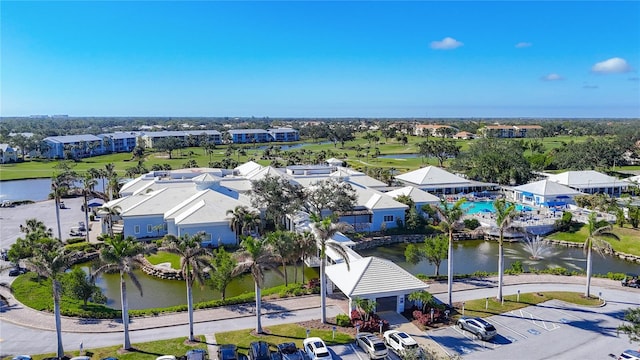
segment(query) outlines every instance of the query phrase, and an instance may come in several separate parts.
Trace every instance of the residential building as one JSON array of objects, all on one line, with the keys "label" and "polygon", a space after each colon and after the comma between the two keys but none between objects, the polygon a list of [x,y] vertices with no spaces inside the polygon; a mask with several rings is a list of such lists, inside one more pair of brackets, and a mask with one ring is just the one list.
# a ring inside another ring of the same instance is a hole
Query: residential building
[{"label": "residential building", "polygon": [[448,134],[446,133],[453,134],[458,130],[453,127],[448,125],[428,124],[417,124],[414,129],[414,135],[419,136],[442,136]]},{"label": "residential building", "polygon": [[142,133],[132,132],[116,132],[114,133],[110,133],[98,134],[97,136],[102,139],[104,150],[105,153],[109,153],[132,152],[136,145],[137,137]]},{"label": "residential building", "polygon": [[73,158],[83,158],[103,154],[102,139],[94,135],[86,134],[80,135],[53,136],[45,138],[43,141],[46,146],[41,151],[43,156],[52,159],[64,159],[66,151]]},{"label": "residential building", "polygon": [[543,129],[542,126],[536,125],[488,125],[478,130],[484,137],[505,138],[524,138],[531,135],[529,134],[535,134],[535,132]]},{"label": "residential building", "polygon": [[468,140],[477,138],[476,137],[476,135],[472,133],[466,131],[462,131],[453,135],[453,138],[456,139]]},{"label": "residential building", "polygon": [[234,144],[253,143],[262,143],[269,142],[271,138],[270,134],[267,130],[259,129],[233,129],[226,132],[231,136],[231,140]]},{"label": "residential building", "polygon": [[395,178],[405,185],[413,186],[432,194],[453,195],[460,193],[466,193],[474,191],[480,191],[497,188],[497,184],[486,183],[470,180],[454,174],[435,166],[428,166],[403,174],[397,175]]},{"label": "residential building", "polygon": [[593,194],[600,193],[607,194],[611,196],[620,196],[621,193],[627,190],[629,183],[625,181],[593,170],[586,170],[582,171],[570,171],[548,176],[548,180],[562,184],[583,193]]},{"label": "residential building", "polygon": [[584,194],[560,183],[547,179],[542,180],[526,184],[509,189],[511,194],[511,200],[521,203],[549,207],[562,207],[575,203],[574,196]]},{"label": "residential building", "polygon": [[13,147],[12,147],[8,144],[0,144],[0,163],[5,164],[5,163],[16,162],[17,160],[17,153]]},{"label": "residential building", "polygon": [[288,142],[299,141],[299,131],[291,128],[274,128],[272,129],[268,129],[267,131],[271,138],[271,141],[276,142]]}]

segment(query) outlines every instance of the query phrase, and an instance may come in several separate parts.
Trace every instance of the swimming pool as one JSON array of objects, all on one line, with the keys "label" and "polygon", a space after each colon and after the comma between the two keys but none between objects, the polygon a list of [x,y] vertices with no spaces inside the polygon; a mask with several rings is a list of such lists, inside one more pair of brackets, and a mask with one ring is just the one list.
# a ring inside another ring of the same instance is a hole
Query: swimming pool
[{"label": "swimming pool", "polygon": [[[461,206],[466,212],[466,214],[471,215],[478,213],[495,213],[495,209],[493,205],[493,201],[467,201]],[[522,205],[520,204],[516,204],[516,211],[530,211],[534,210],[531,207]]]}]

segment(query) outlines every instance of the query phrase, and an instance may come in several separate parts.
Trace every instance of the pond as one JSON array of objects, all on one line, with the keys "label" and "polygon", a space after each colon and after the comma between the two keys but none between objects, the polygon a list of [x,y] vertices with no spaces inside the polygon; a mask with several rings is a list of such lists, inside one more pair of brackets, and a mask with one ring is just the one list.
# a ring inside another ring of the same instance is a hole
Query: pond
[{"label": "pond", "polygon": [[[129,309],[160,308],[186,304],[186,287],[184,281],[164,280],[144,274],[141,270],[136,270],[135,272],[143,290],[143,297],[127,276],[126,281]],[[107,306],[116,309],[120,309],[120,281],[119,274],[103,274],[97,278],[96,283],[103,291],[108,300]],[[226,289],[227,298],[254,291],[254,281],[250,274],[246,274],[233,279]],[[197,283],[193,287],[193,297],[194,303],[212,300],[221,298],[221,294],[206,284],[201,288]],[[273,287],[284,284],[284,280],[271,271],[267,271],[265,277],[265,288]],[[317,270],[305,266],[305,281],[319,277]],[[289,283],[292,283],[294,271],[292,266],[287,267]],[[300,266],[298,266],[298,282],[301,282]]]},{"label": "pond", "polygon": [[[540,260],[530,260],[530,255],[523,243],[505,243],[505,269],[509,269],[514,261],[520,261],[525,271],[532,269],[542,270],[547,268],[562,267],[572,271],[585,271],[586,265],[586,256],[581,248],[571,248],[551,245],[547,245],[547,250]],[[478,241],[462,241],[454,244],[453,266],[455,274],[468,274],[476,271],[497,272],[498,260],[498,246],[497,242]],[[414,265],[406,262],[404,255],[406,244],[397,244],[378,248],[358,251],[362,256],[375,256],[390,260],[414,275],[419,273],[427,275],[435,275],[435,266],[430,264],[426,260]],[[593,270],[594,274],[638,272],[638,264],[633,263],[609,256],[604,257],[594,253],[593,258]],[[447,263],[445,259],[440,266],[440,275],[447,275]]]},{"label": "pond", "polygon": [[[48,200],[48,197],[51,192],[51,178],[41,178],[39,179],[29,179],[4,181],[0,182],[0,201],[8,200],[13,201],[21,201],[25,200],[40,201]],[[95,189],[96,191],[103,192],[103,185],[102,180],[98,180]],[[74,185],[79,188],[82,188],[82,184],[78,182]]]}]

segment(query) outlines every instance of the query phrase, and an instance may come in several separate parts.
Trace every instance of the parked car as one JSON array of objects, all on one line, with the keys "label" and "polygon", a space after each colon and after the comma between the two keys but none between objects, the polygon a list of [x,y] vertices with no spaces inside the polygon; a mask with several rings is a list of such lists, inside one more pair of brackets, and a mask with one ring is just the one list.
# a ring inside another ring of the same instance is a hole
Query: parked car
[{"label": "parked car", "polygon": [[17,355],[13,357],[12,360],[32,360],[32,357],[28,355]]},{"label": "parked car", "polygon": [[304,352],[302,350],[298,349],[294,342],[288,342],[282,343],[277,345],[277,349],[281,359],[284,360],[305,360]]},{"label": "parked car", "polygon": [[422,354],[422,350],[416,341],[409,335],[405,332],[400,331],[396,330],[389,330],[383,333],[383,337],[384,341],[388,348],[395,352],[399,355],[404,356],[410,353],[414,353],[417,355]]},{"label": "parked car", "polygon": [[172,355],[164,355],[156,358],[156,360],[177,360],[176,356]]},{"label": "parked car", "polygon": [[251,342],[248,351],[248,358],[251,360],[271,360],[271,352],[268,343],[261,341]]},{"label": "parked car", "polygon": [[186,352],[185,356],[187,360],[207,360],[208,356],[206,351],[202,349],[194,349]]},{"label": "parked car", "polygon": [[635,350],[627,349],[629,350],[625,350],[618,358],[620,360],[640,360],[640,352]]},{"label": "parked car", "polygon": [[218,360],[238,360],[237,346],[232,344],[222,344],[224,345],[219,345],[217,349],[217,356]]},{"label": "parked car", "polygon": [[388,350],[386,346],[383,341],[372,333],[364,332],[360,332],[356,337],[356,342],[359,347],[363,349],[370,359],[378,359],[385,358],[388,354]]},{"label": "parked car", "polygon": [[303,340],[303,344],[305,351],[307,355],[310,360],[328,360],[333,359],[331,355],[323,340],[318,337],[311,337]]},{"label": "parked car", "polygon": [[3,249],[0,250],[0,259],[4,261],[9,261],[8,254],[8,249],[3,248]]},{"label": "parked car", "polygon": [[638,275],[630,273],[627,273],[626,275],[621,282],[621,285],[629,287],[640,288],[640,280],[638,279]]},{"label": "parked car", "polygon": [[86,227],[85,223],[82,221],[81,220],[78,224],[78,229],[81,231],[85,231],[87,230]]},{"label": "parked car", "polygon": [[27,272],[27,269],[25,268],[20,267],[16,266],[16,267],[10,269],[8,275],[12,277],[14,277],[23,274]]},{"label": "parked car", "polygon": [[474,334],[478,339],[488,340],[492,338],[497,335],[497,331],[495,327],[484,319],[476,317],[477,318],[462,317],[457,321],[457,325],[461,330],[466,330]]}]

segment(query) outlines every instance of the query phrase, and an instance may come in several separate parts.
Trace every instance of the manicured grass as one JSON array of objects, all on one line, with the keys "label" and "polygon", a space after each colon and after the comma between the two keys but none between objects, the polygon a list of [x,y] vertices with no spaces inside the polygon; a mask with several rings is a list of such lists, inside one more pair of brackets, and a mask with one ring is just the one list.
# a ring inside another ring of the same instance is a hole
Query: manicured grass
[{"label": "manicured grass", "polygon": [[[603,303],[597,297],[585,298],[581,293],[569,292],[541,292],[539,293],[526,293],[520,294],[519,303],[517,300],[517,295],[512,295],[504,296],[504,302],[498,302],[494,296],[488,298],[488,308],[486,308],[486,299],[478,299],[465,302],[465,307],[464,316],[473,317],[486,317],[508,312],[555,299],[583,306],[598,306]],[[462,316],[462,306],[456,307],[458,315]]]},{"label": "manicured grass", "polygon": [[180,259],[179,255],[162,251],[157,252],[157,253],[145,256],[149,262],[155,265],[163,263],[171,263],[171,267],[174,269],[180,269]]},{"label": "manicured grass", "polygon": [[[13,292],[16,299],[25,305],[34,309],[44,311],[53,311],[52,283],[50,279],[38,279],[37,275],[33,272],[29,272],[16,278],[12,285]],[[100,304],[89,303],[85,308],[82,301],[78,300],[62,295],[60,306],[63,315],[71,313],[75,315],[91,312],[106,314],[102,317],[118,317],[120,313],[118,310],[112,309]]]},{"label": "manicured grass", "polygon": [[[122,345],[113,346],[93,349],[87,347],[91,344],[84,344],[85,355],[90,355],[92,359],[101,359],[107,357],[115,357],[121,360],[152,360],[159,356],[166,355],[174,355],[178,358],[185,355],[188,350],[199,349],[207,350],[204,336],[195,336],[199,343],[190,344],[186,341],[187,337],[149,342],[132,344],[134,350],[126,352],[119,351],[122,347]],[[56,357],[55,353],[35,355],[31,357],[35,360],[41,360],[48,357]],[[66,351],[65,353],[71,357],[80,355],[79,351]],[[215,354],[210,354],[210,358],[215,358]]]},{"label": "manicured grass", "polygon": [[[640,255],[640,229],[634,229],[627,225],[625,227],[621,228],[614,224],[612,231],[620,237],[620,241],[613,239],[604,238],[612,245],[614,250],[629,254]],[[576,231],[572,232],[559,232],[549,235],[548,238],[552,239],[572,242],[583,243],[588,236],[588,226],[585,224]]]},{"label": "manicured grass", "polygon": [[[259,336],[255,336],[250,333],[255,329],[249,329],[220,333],[216,333],[216,341],[220,344],[236,344],[240,353],[246,354],[250,343],[256,341],[265,341],[273,346],[285,342],[295,342],[298,348],[302,348],[302,342],[307,336],[306,329],[296,324],[285,324],[268,327],[263,327],[265,334]],[[323,339],[328,346],[339,344],[351,343],[355,340],[351,335],[339,332],[336,332],[335,339],[332,339],[332,331],[328,330],[310,329],[310,337],[319,337]]]}]

